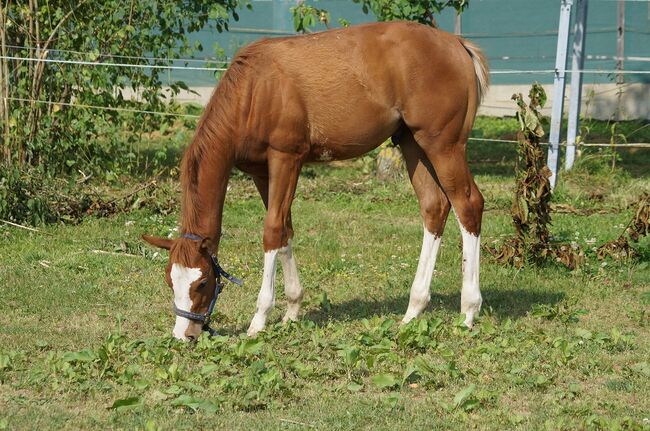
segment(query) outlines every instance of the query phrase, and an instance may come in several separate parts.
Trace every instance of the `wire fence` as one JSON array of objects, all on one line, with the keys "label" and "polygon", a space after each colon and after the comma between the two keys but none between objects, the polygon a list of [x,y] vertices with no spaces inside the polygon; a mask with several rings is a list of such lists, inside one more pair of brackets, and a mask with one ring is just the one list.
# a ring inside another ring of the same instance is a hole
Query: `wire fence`
[{"label": "wire fence", "polygon": [[[117,58],[131,60],[160,61],[177,63],[177,62],[210,64],[215,63],[223,63],[228,64],[232,58],[226,56],[222,58],[212,57],[207,58],[163,57],[137,56],[114,54],[110,53],[88,52],[79,51],[55,48],[49,48],[45,51],[49,53],[61,53],[94,58]],[[555,52],[536,55],[495,55],[487,57],[489,61],[514,61],[555,59]],[[621,57],[602,54],[589,54],[585,56],[585,61],[602,61],[606,60],[619,61],[627,61],[650,62],[650,56],[634,55],[629,55]],[[5,45],[6,48],[16,51],[35,51],[39,47],[31,46]]]},{"label": "wire fence", "polygon": [[[220,63],[227,65],[227,61],[214,58],[208,59],[133,56],[105,54],[58,49],[43,50],[43,57],[39,58],[10,55],[0,55],[0,59],[24,62],[38,62],[69,65],[153,69],[218,72],[227,72],[227,67],[196,66],[165,64],[146,64],[105,61],[74,60],[55,58],[44,58],[51,52],[70,53],[95,58],[116,58],[130,60],[141,60],[161,62],[194,62],[207,64]],[[144,110],[129,108],[94,105],[66,102],[57,102],[14,97],[3,97],[3,103],[10,101],[54,105],[119,112],[190,118],[199,118],[199,115],[171,112]],[[491,75],[528,75],[565,74],[569,75],[577,71],[570,69],[559,70],[555,69],[498,69],[489,71]],[[578,73],[586,74],[649,75],[650,70],[579,69]],[[618,57],[614,56],[592,55],[586,59],[605,60],[650,61],[650,57],[635,56]],[[470,141],[483,142],[517,144],[517,140],[510,140],[486,138],[469,138]],[[635,143],[616,144],[616,148],[650,148],[650,143],[639,142]],[[584,147],[612,147],[613,143],[578,143]],[[38,51],[38,47],[8,45],[5,47],[17,50],[23,50]],[[481,105],[493,109],[501,109],[511,111],[515,108],[501,106]],[[620,90],[628,84],[624,84],[616,88],[596,93],[597,94]],[[502,56],[501,59],[521,59],[516,57]],[[546,56],[527,56],[531,58],[541,58]],[[549,145],[546,141],[541,145]]]},{"label": "wire fence", "polygon": [[[74,65],[112,67],[176,70],[197,71],[224,72],[228,69],[225,67],[212,67],[182,66],[151,64],[118,63],[112,62],[91,61],[58,59],[50,58],[42,58],[15,56],[4,56],[0,55],[0,59],[20,61],[37,62]],[[570,69],[502,69],[500,70],[491,70],[490,75],[509,74],[555,74],[559,73],[570,74],[575,72],[585,74],[632,74],[645,75],[650,74],[650,70],[590,69],[580,69],[575,71]],[[169,59],[170,62],[175,59]]]}]

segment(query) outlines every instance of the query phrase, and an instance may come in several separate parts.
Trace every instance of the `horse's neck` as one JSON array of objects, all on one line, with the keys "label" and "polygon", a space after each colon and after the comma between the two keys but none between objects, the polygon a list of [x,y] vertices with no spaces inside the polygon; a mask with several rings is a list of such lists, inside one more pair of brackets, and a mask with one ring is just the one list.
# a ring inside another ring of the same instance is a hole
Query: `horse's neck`
[{"label": "horse's neck", "polygon": [[188,149],[187,159],[183,164],[183,209],[181,233],[190,233],[211,239],[216,253],[221,235],[222,215],[229,177],[233,166],[233,161],[228,147],[221,144],[206,145],[199,151],[195,148]]}]

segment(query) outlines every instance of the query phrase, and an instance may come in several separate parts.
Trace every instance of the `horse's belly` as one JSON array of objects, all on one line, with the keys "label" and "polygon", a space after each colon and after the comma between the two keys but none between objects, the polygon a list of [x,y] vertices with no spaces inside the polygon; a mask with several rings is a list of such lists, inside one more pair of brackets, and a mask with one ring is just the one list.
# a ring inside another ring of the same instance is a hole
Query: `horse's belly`
[{"label": "horse's belly", "polygon": [[329,117],[327,121],[310,122],[310,132],[311,140],[309,161],[324,161],[348,159],[360,156],[374,149],[395,133],[401,123],[401,116],[396,110],[387,109],[364,110],[360,109],[355,112],[346,113],[345,110]]}]

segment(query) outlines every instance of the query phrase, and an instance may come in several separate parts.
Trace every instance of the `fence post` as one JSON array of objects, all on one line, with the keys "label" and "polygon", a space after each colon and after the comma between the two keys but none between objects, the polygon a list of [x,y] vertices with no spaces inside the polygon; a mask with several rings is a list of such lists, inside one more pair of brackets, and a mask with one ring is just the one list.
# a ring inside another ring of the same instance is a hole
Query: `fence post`
[{"label": "fence post", "polygon": [[571,11],[573,0],[562,0],[560,11],[555,67],[553,100],[551,122],[551,128],[549,138],[549,147],[547,160],[547,164],[552,174],[549,180],[552,188],[554,188],[556,183],[559,163],[559,148],[561,125],[563,113],[563,105],[564,99],[568,41]]},{"label": "fence post", "polygon": [[[621,72],[624,68],[624,57],[625,53],[624,49],[625,29],[625,0],[618,0],[617,11],[617,53],[616,70]],[[623,91],[622,90],[625,79],[623,73],[617,73],[616,77],[617,93],[617,101],[616,120],[619,121],[623,119],[622,98]]]},{"label": "fence post", "polygon": [[567,144],[565,158],[565,170],[571,169],[574,163],[576,149],[575,144],[579,126],[579,120],[581,104],[583,70],[584,66],[585,43],[587,20],[588,0],[577,0],[576,11],[576,18],[574,26],[574,33],[572,57],[572,73],[570,86],[568,128],[567,133]]},{"label": "fence post", "polygon": [[[625,21],[625,0],[618,0],[617,11],[617,55],[616,70],[624,70],[624,55]],[[617,74],[616,80],[617,84],[624,84],[624,78],[623,74]]]}]

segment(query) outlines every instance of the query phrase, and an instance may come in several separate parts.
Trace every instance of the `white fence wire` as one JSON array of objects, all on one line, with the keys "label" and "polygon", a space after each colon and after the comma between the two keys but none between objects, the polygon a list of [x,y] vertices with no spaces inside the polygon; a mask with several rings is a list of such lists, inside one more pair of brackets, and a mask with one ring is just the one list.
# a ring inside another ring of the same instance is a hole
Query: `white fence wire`
[{"label": "white fence wire", "polygon": [[[90,66],[115,67],[175,70],[225,72],[228,68],[220,67],[175,66],[171,65],[143,64],[105,62],[43,58],[39,58],[16,56],[4,56],[0,55],[0,59],[14,60],[19,61],[38,62]],[[500,70],[491,70],[490,74],[494,75],[505,74],[554,74],[559,73],[570,74],[576,72],[586,74],[639,74],[641,75],[650,74],[650,70],[622,70],[590,69],[580,69],[576,71],[569,69],[560,70],[556,69],[538,69],[534,70],[516,69],[504,69]],[[167,61],[174,61],[174,59],[170,59]]]},{"label": "white fence wire", "polygon": [[[10,60],[86,66],[117,67],[151,69],[198,71],[225,72],[228,68],[220,67],[179,66],[170,65],[125,63],[60,59],[52,58],[40,58],[17,56],[4,56],[0,55],[0,59]],[[13,101],[63,106],[121,112],[191,118],[199,118],[200,115],[155,111],[126,108],[63,102],[58,102],[11,97],[4,97],[2,102]],[[112,57],[138,60],[157,61],[218,63],[220,60],[191,59],[111,55],[65,50],[46,50],[42,53],[47,56],[50,51],[67,52],[83,55],[99,57]],[[569,74],[576,72],[570,69],[562,70],[553,69],[521,70],[513,69],[490,70],[490,75],[507,75],[518,74],[537,75],[562,73]],[[580,69],[577,73],[590,74],[628,74],[645,75],[650,74],[650,70],[624,70]],[[578,145],[585,147],[610,147],[615,146],[619,148],[650,148],[650,143],[639,143],[613,144],[609,143],[582,143]],[[470,141],[500,143],[515,143],[519,141],[513,140],[482,138],[469,138]],[[650,61],[650,57],[629,56],[624,58],[633,61]],[[14,49],[34,50],[39,48],[7,46]],[[603,59],[607,56],[593,56],[597,59]],[[504,107],[493,107],[501,109],[511,109]],[[618,59],[618,57],[608,57],[608,59]],[[542,145],[549,145],[545,141]],[[567,145],[563,142],[562,147]]]}]

